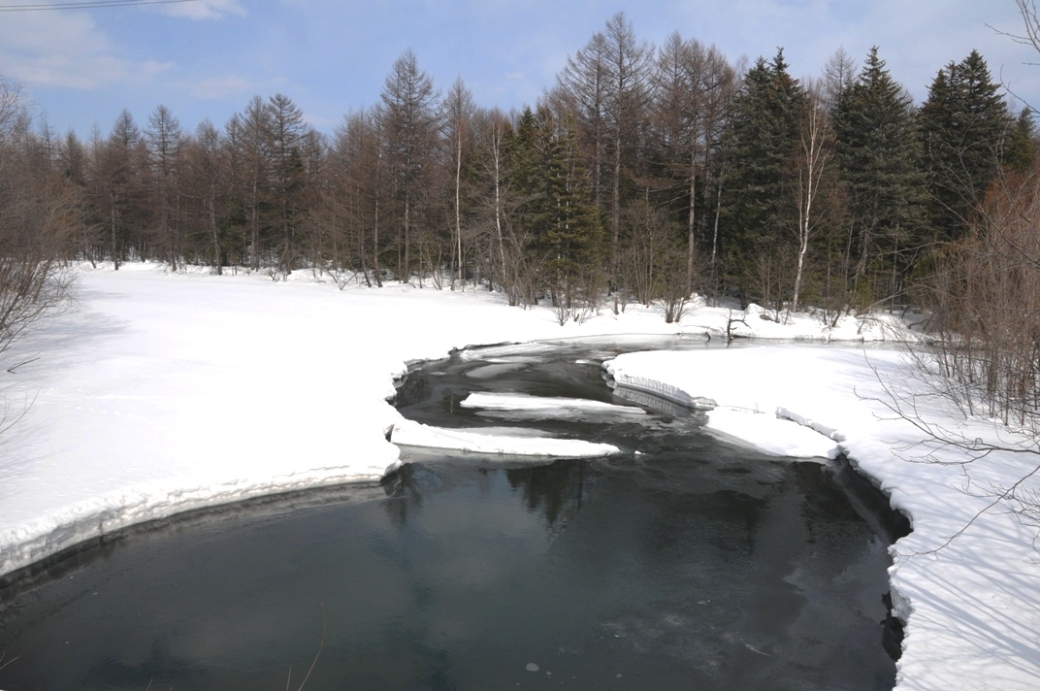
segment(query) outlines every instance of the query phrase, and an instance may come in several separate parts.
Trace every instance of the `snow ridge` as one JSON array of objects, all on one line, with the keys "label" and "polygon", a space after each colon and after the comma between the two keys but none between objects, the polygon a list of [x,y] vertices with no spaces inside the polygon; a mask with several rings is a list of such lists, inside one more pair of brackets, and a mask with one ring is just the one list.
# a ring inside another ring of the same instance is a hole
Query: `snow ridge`
[{"label": "snow ridge", "polygon": [[[117,496],[102,496],[91,502],[43,517],[36,522],[19,530],[5,532],[5,543],[0,550],[0,575],[7,574],[127,528],[170,516],[237,502],[296,491],[351,483],[379,481],[386,473],[373,473],[366,476],[353,471],[344,472],[342,467],[313,469],[261,482],[232,481],[219,485],[183,486],[171,491],[159,492],[143,489],[121,493]],[[395,463],[386,468],[388,473],[396,467]]]},{"label": "snow ridge", "polygon": [[659,379],[634,374],[613,368],[612,361],[606,361],[603,366],[605,370],[616,386],[624,387],[651,394],[667,400],[694,411],[711,411],[719,405],[713,399],[702,396],[693,396],[684,389]]},{"label": "snow ridge", "polygon": [[[169,272],[162,266],[127,264],[118,270],[79,268],[78,301],[6,354],[6,367],[25,363],[4,378],[6,401],[34,401],[25,416],[3,434],[4,453],[0,455],[0,576],[74,545],[128,525],[215,504],[295,489],[379,478],[399,464],[398,450],[385,436],[402,418],[385,400],[406,363],[435,358],[476,343],[506,344],[624,334],[723,333],[732,313],[725,307],[692,306],[679,325],[665,325],[659,308],[632,305],[620,316],[607,309],[584,322],[561,325],[549,308],[508,310],[501,296],[483,291],[425,291],[396,283],[381,290],[323,285],[309,272],[297,272],[279,284],[262,275],[215,276]],[[1035,468],[1036,454],[994,453],[968,467],[956,449],[928,444],[921,431],[883,405],[886,396],[905,388],[909,396],[937,389],[916,382],[898,350],[812,345],[791,340],[890,340],[896,320],[842,318],[835,324],[810,315],[790,315],[786,320],[746,319],[754,339],[784,338],[786,345],[624,354],[606,365],[616,382],[689,404],[702,397],[713,402],[705,429],[785,458],[832,457],[841,451],[912,520],[914,532],[890,546],[893,608],[908,626],[897,678],[897,691],[979,690],[1032,691],[1040,687],[1040,583],[1036,576],[1035,532],[1002,503],[991,509],[993,488],[1007,487]],[[914,411],[959,434],[1009,445],[1006,430],[943,408],[914,396]],[[516,362],[528,346],[502,345],[503,363]],[[1040,492],[1039,479],[1023,491]]]},{"label": "snow ridge", "polygon": [[515,456],[527,456],[547,458],[592,458],[616,455],[622,452],[616,446],[573,439],[562,439],[531,434],[501,434],[500,428],[490,435],[486,429],[479,428],[447,429],[423,424],[408,420],[402,420],[393,427],[390,438],[397,445],[459,451],[473,453]]}]

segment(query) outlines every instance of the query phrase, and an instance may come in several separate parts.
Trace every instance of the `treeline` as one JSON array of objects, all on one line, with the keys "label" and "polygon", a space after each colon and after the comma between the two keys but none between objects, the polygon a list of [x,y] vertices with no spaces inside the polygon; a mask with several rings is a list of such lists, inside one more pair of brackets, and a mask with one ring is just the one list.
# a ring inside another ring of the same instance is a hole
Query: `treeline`
[{"label": "treeline", "polygon": [[24,107],[12,108],[0,127],[0,173],[6,193],[35,198],[37,226],[43,212],[63,257],[96,261],[161,260],[175,269],[186,263],[246,267],[283,275],[303,267],[380,285],[388,277],[455,287],[471,281],[508,293],[511,305],[551,299],[563,315],[576,317],[608,296],[619,309],[629,301],[662,301],[671,320],[692,294],[731,294],[778,310],[809,303],[837,311],[906,300],[916,279],[936,270],[940,249],[981,223],[980,203],[1008,172],[1024,175],[1034,164],[1036,137],[1028,111],[1013,115],[982,57],[976,52],[939,70],[920,108],[892,77],[875,49],[858,69],[852,58],[839,50],[814,81],[793,79],[781,51],[742,70],[710,45],[674,35],[658,48],[640,41],[624,15],[617,14],[573,56],[537,105],[516,113],[478,106],[461,79],[441,93],[410,51],[393,64],[377,105],[349,114],[331,135],[315,131],[289,96],[256,97],[220,128],[207,121],[187,133],[167,107],[159,105],[141,125],[125,110],[107,134],[57,136],[33,123]]}]

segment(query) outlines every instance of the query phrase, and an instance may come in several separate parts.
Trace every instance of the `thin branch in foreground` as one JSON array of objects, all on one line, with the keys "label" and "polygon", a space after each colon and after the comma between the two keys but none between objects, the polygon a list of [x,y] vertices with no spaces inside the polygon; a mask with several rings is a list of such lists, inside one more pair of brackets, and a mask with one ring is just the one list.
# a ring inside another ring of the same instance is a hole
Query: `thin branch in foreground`
[{"label": "thin branch in foreground", "polygon": [[[314,670],[317,662],[324,648],[327,632],[327,621],[324,603],[322,600],[321,604],[322,620],[322,632],[317,651],[306,674],[297,689],[297,691],[302,691]],[[291,668],[290,670],[286,685],[286,691],[290,691],[291,686]]]},{"label": "thin branch in foreground", "polygon": [[6,655],[6,652],[0,654],[0,670],[4,669],[19,659],[19,657],[17,656],[10,659],[5,662],[4,659]]},{"label": "thin branch in foreground", "polygon": [[[1021,477],[1013,484],[999,493],[991,502],[974,514],[968,522],[935,548],[928,550],[912,552],[914,556],[933,555],[947,547],[956,539],[962,535],[981,517],[999,504],[1009,499],[1014,500],[1016,492],[1027,480],[1040,473],[1040,464]],[[1021,515],[1020,511],[1012,509],[1016,515]]]},{"label": "thin branch in foreground", "polygon": [[[892,419],[905,421],[924,434],[925,438],[922,442],[908,444],[904,450],[920,445],[934,445],[932,449],[915,459],[902,457],[906,462],[927,463],[942,466],[960,466],[968,482],[962,490],[968,495],[980,498],[988,497],[992,500],[979,510],[962,526],[937,546],[929,550],[913,551],[909,556],[935,555],[965,533],[983,516],[1002,503],[1018,503],[1008,507],[1021,524],[1030,524],[1027,519],[1037,512],[1037,502],[1019,498],[1019,492],[1028,480],[1040,474],[1040,463],[1018,477],[1017,481],[1006,487],[995,487],[982,493],[970,491],[973,483],[968,469],[970,465],[997,452],[1005,453],[1037,455],[1036,439],[1031,443],[1026,442],[1001,444],[990,443],[924,420],[917,405],[920,394],[909,394],[909,402],[897,395],[883,379],[876,365],[869,364],[887,399],[867,396],[862,399],[879,403],[897,415]],[[952,449],[968,455],[964,460],[942,460],[936,457],[936,451]],[[1038,548],[1036,534],[1032,542],[1034,550]]]}]

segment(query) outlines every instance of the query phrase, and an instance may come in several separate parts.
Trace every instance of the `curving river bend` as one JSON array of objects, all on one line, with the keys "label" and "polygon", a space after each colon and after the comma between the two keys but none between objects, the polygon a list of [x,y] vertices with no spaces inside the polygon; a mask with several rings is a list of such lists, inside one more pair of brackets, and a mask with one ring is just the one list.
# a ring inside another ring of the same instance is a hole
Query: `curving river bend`
[{"label": "curving river bend", "polygon": [[696,417],[644,400],[645,413],[615,417],[491,411],[459,405],[473,391],[564,397],[623,403],[604,383],[599,363],[620,351],[617,345],[587,344],[482,349],[416,368],[399,388],[399,407],[408,418],[444,427],[517,427],[620,446],[626,453],[612,458],[535,462],[405,449],[406,466],[382,484],[303,493],[202,513],[132,530],[47,565],[0,590],[0,666],[0,689],[249,689],[297,687],[318,655],[306,689],[425,688],[429,689],[542,688],[603,689],[892,689],[896,668],[886,649],[887,547],[902,528],[875,490],[839,462],[808,462],[772,458],[721,443],[704,431]]}]

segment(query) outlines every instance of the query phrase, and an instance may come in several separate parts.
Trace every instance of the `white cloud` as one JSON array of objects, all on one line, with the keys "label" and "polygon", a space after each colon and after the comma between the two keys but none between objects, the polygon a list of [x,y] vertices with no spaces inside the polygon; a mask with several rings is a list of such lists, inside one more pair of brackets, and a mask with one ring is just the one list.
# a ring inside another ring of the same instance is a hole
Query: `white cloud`
[{"label": "white cloud", "polygon": [[192,1],[171,4],[161,6],[161,11],[171,16],[181,17],[193,20],[211,20],[220,19],[227,15],[244,16],[248,13],[237,0],[190,0]]},{"label": "white cloud", "polygon": [[96,25],[89,14],[72,12],[41,12],[37,13],[14,13],[0,24],[0,61],[6,73],[29,86],[62,87],[80,89],[91,89],[118,83],[142,84],[172,69],[175,63],[151,60],[133,61],[119,57],[108,38]]},{"label": "white cloud", "polygon": [[112,84],[141,84],[149,82],[155,77],[172,70],[175,64],[168,62],[146,61],[142,63],[133,63],[106,56],[93,56],[89,61],[79,61],[61,56],[54,57],[40,57],[18,63],[13,73],[15,77],[31,86],[62,87],[86,90]]}]

